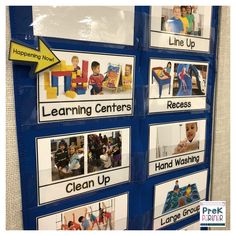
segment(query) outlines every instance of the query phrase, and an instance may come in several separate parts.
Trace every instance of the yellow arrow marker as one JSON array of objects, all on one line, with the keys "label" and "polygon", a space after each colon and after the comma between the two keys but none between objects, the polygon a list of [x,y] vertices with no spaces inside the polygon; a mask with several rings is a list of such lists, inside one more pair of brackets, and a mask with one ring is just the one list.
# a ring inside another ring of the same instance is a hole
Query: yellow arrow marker
[{"label": "yellow arrow marker", "polygon": [[34,49],[24,45],[17,42],[11,41],[10,45],[9,60],[16,61],[33,63],[35,64],[36,62],[36,65],[34,73],[38,73],[60,62],[60,61],[52,51],[47,46],[42,40],[42,39],[38,38],[38,45],[39,45],[38,49]]}]

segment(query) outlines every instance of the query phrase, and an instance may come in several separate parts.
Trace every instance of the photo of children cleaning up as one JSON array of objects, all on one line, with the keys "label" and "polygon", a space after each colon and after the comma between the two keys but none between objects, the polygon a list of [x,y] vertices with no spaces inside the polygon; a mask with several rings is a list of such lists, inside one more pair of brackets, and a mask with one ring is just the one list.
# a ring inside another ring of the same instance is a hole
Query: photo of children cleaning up
[{"label": "photo of children cleaning up", "polygon": [[84,137],[82,136],[77,136],[69,138],[55,140],[51,140],[51,149],[52,181],[53,181],[70,177],[74,176],[78,176],[84,174]]},{"label": "photo of children cleaning up", "polygon": [[[41,203],[48,202],[52,199],[61,199],[62,193],[66,197],[90,191],[94,191],[100,188],[104,185],[107,186],[128,181],[130,174],[130,129],[128,126],[127,128],[100,130],[81,133],[71,133],[66,135],[45,137],[37,139],[37,164],[39,168],[39,174],[38,178],[39,182],[39,191],[44,188],[47,188],[44,193],[45,198],[41,198]],[[73,185],[74,182],[79,187],[81,182],[82,188],[72,191]],[[106,175],[112,180],[105,183],[106,179]],[[56,190],[61,189],[58,194],[54,194],[55,188]],[[117,175],[120,178],[117,180]]]},{"label": "photo of children cleaning up", "polygon": [[164,60],[159,60],[151,59],[150,66],[149,89],[150,87],[149,97],[152,98],[180,97],[203,96],[207,95],[206,94],[207,88],[208,66],[206,63],[192,63],[181,61],[183,62]]},{"label": "photo of children cleaning up", "polygon": [[121,133],[120,131],[117,131],[113,132],[105,132],[97,134],[89,134],[88,137],[88,173],[99,171],[101,170],[113,168],[121,166],[122,162],[122,138]]},{"label": "photo of children cleaning up", "polygon": [[178,123],[172,123],[174,124],[152,126],[156,128],[155,134],[156,140],[156,158],[161,158],[169,156],[172,156],[180,154],[188,153],[199,150],[199,151],[204,149],[205,141],[205,120],[201,120],[197,121],[194,121]]},{"label": "photo of children cleaning up", "polygon": [[198,191],[197,186],[195,183],[191,184],[188,184],[182,187],[179,186],[179,180],[176,180],[174,185],[173,190],[169,191],[167,194],[166,200],[164,206],[162,213],[163,214],[164,214],[171,211],[176,210],[179,208],[192,203],[196,201],[200,200],[200,196]]},{"label": "photo of children cleaning up", "polygon": [[96,203],[83,207],[78,208],[61,214],[61,217],[62,221],[58,230],[113,230],[114,228],[114,199],[112,199],[105,201]]},{"label": "photo of children cleaning up", "polygon": [[69,100],[95,98],[94,95],[103,95],[103,97],[110,96],[114,97],[116,95],[127,97],[131,97],[132,93],[134,74],[133,69],[134,57],[128,56],[117,56],[97,54],[76,53],[66,52],[55,52],[61,61],[60,63],[52,67],[39,75],[39,89],[40,101],[57,100],[67,101]]},{"label": "photo of children cleaning up", "polygon": [[192,6],[177,6],[169,7],[165,6],[167,7],[162,7],[161,26],[161,30],[167,32],[172,33],[189,35],[198,36],[200,37],[203,36],[204,26],[204,7]]}]

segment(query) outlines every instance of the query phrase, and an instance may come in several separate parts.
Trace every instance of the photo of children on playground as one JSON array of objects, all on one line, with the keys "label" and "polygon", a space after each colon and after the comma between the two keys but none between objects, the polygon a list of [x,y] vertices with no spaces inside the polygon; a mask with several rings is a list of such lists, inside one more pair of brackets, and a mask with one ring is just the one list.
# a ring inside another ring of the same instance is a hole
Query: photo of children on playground
[{"label": "photo of children on playground", "polygon": [[95,203],[75,209],[62,213],[58,217],[57,226],[57,230],[114,230],[115,224],[114,214],[115,208],[115,199],[111,199]]},{"label": "photo of children on playground", "polygon": [[111,132],[106,132],[90,134],[88,136],[88,173],[109,169],[121,166],[122,164],[122,135],[121,131],[109,131]]},{"label": "photo of children on playground", "polygon": [[209,38],[210,32],[210,24],[211,8],[206,6],[163,6],[160,11],[161,17],[161,31],[177,34],[187,35],[191,36]]},{"label": "photo of children on playground", "polygon": [[126,98],[132,98],[132,92],[134,77],[134,57],[128,56],[116,56],[97,54],[76,53],[55,51],[54,52],[61,61],[61,62],[39,75],[39,93],[40,101],[55,101],[86,100],[93,100],[102,99]]},{"label": "photo of children on playground", "polygon": [[156,149],[156,159],[165,157],[178,155],[204,150],[205,142],[205,120],[199,120],[197,121],[193,121],[177,123],[162,125],[152,126],[156,128],[156,147],[152,147]]},{"label": "photo of children on playground", "polygon": [[77,176],[84,174],[84,136],[73,136],[73,137],[62,139],[55,139],[51,140],[51,165],[52,181]]},{"label": "photo of children on playground", "polygon": [[193,96],[206,95],[207,77],[207,65],[187,64],[174,63],[174,70],[173,91],[173,96]]},{"label": "photo of children on playground", "polygon": [[182,61],[182,62],[163,60],[157,60],[151,59],[150,76],[150,98],[173,97],[182,97],[187,96],[185,97],[198,96],[205,96],[207,88],[208,65],[205,63],[190,63]]}]

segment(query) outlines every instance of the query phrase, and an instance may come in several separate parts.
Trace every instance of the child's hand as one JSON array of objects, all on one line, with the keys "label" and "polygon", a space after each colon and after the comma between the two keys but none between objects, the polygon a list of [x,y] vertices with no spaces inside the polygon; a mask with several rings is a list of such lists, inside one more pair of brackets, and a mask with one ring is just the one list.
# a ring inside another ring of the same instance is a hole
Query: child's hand
[{"label": "child's hand", "polygon": [[181,153],[186,151],[187,145],[187,139],[186,139],[182,141],[180,141],[180,142],[177,146],[175,150],[175,153]]}]

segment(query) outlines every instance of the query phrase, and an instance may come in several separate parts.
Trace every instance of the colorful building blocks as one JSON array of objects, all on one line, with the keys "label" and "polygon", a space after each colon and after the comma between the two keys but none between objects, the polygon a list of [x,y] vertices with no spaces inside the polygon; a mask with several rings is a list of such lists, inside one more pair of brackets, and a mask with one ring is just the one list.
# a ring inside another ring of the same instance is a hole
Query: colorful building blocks
[{"label": "colorful building blocks", "polygon": [[[56,96],[59,96],[59,81],[58,81],[60,76],[64,77],[64,90],[65,96],[72,98],[75,98],[78,93],[78,95],[83,94],[85,94],[88,86],[88,61],[83,60],[82,63],[82,74],[80,70],[74,70],[74,67],[71,65],[66,65],[66,61],[62,61],[47,72],[44,73],[44,87],[47,93],[47,98],[55,98],[55,94],[54,94],[56,91]],[[46,89],[50,88],[49,90],[48,90]],[[52,88],[54,90],[50,90]]]},{"label": "colorful building blocks", "polygon": [[46,95],[47,99],[53,99],[57,98],[57,87],[48,87],[46,90]]},{"label": "colorful building blocks", "polygon": [[50,76],[49,72],[44,72],[44,88],[45,90],[50,87]]},{"label": "colorful building blocks", "polygon": [[70,98],[75,98],[77,94],[76,92],[72,91],[66,91],[65,95]]}]

